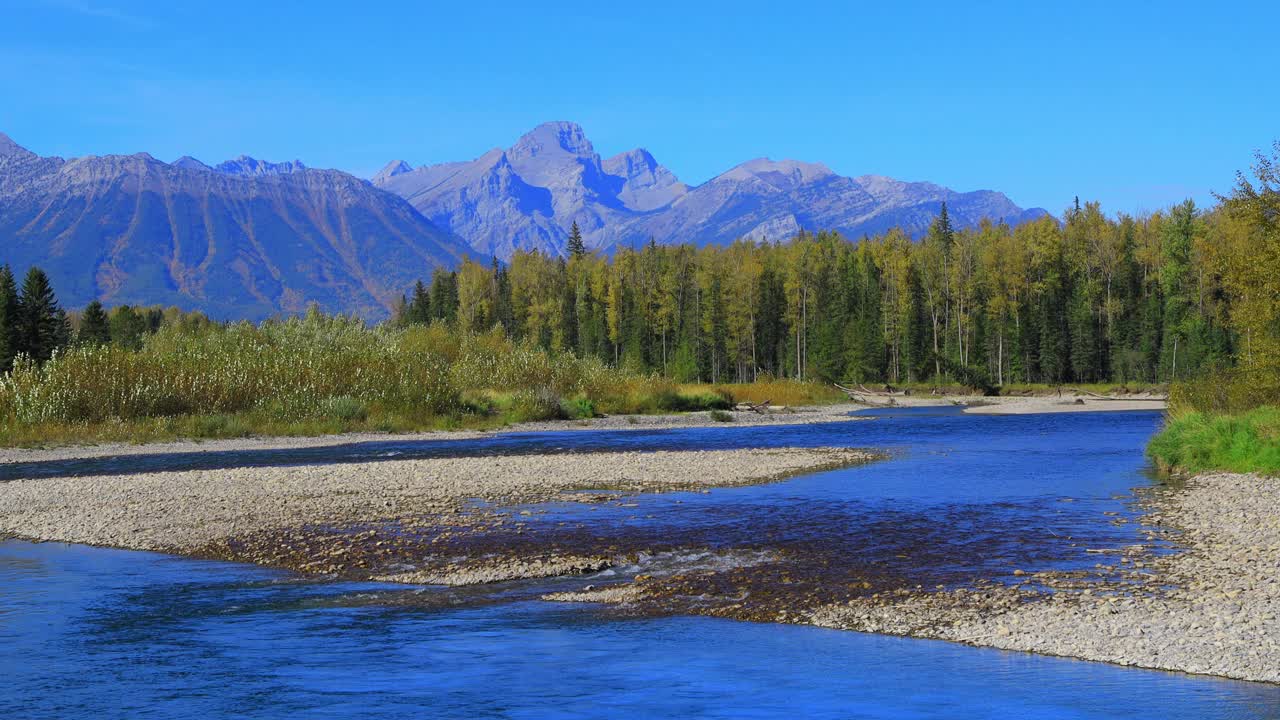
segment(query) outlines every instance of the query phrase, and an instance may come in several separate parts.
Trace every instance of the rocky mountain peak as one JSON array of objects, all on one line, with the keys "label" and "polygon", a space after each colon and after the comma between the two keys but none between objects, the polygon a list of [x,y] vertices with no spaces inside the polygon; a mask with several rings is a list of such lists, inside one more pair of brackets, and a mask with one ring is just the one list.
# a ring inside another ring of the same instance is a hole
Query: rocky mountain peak
[{"label": "rocky mountain peak", "polygon": [[809,163],[787,159],[776,161],[769,158],[757,158],[741,164],[722,174],[720,178],[738,181],[756,179],[780,190],[787,190],[822,179],[837,175],[825,165],[818,163]]},{"label": "rocky mountain peak", "polygon": [[226,161],[215,166],[213,170],[224,174],[246,176],[259,176],[287,174],[303,171],[308,168],[299,160],[281,163],[275,163],[259,160],[243,154],[234,159]]},{"label": "rocky mountain peak", "polygon": [[172,166],[189,170],[208,171],[212,171],[213,169],[201,161],[189,155],[185,155],[171,163]]},{"label": "rocky mountain peak", "polygon": [[542,123],[521,137],[510,149],[510,154],[516,158],[533,158],[543,156],[566,154],[581,157],[589,157],[594,155],[594,149],[581,127],[575,123],[564,121]]},{"label": "rocky mountain peak", "polygon": [[19,145],[4,133],[0,133],[0,158],[6,158],[12,156],[29,156],[34,154]]},{"label": "rocky mountain peak", "polygon": [[689,187],[678,180],[674,173],[658,163],[648,151],[641,147],[611,157],[602,163],[603,171],[610,176],[623,180],[617,195],[629,209],[643,212],[657,209],[669,204],[687,192]]},{"label": "rocky mountain peak", "polygon": [[403,160],[393,160],[381,169],[372,179],[375,185],[380,185],[393,177],[413,172],[413,168],[408,163]]},{"label": "rocky mountain peak", "polygon": [[638,148],[620,153],[604,161],[603,165],[610,174],[626,177],[633,177],[647,172],[652,173],[660,167],[655,158],[645,148]]}]

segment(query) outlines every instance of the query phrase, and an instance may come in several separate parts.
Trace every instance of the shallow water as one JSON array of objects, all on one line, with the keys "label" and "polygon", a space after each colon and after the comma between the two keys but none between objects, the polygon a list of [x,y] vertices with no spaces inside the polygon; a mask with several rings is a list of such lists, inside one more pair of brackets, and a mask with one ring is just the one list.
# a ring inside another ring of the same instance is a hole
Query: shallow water
[{"label": "shallow water", "polygon": [[[273,570],[133,552],[10,541],[0,545],[0,718],[299,717],[419,717],[1246,718],[1280,718],[1280,687],[1146,671],[947,644],[801,627],[685,617],[623,619],[605,609],[528,600],[557,581],[507,585],[476,592],[310,581]],[[860,564],[887,563],[910,580],[962,580],[969,574],[999,574],[1011,569],[1087,565],[1086,546],[1133,542],[1139,533],[1133,524],[1111,524],[1129,513],[1127,490],[1147,483],[1140,448],[1159,422],[1155,413],[974,417],[943,410],[884,413],[871,422],[808,426],[505,436],[452,445],[455,452],[527,452],[551,446],[574,449],[836,445],[891,448],[895,460],[762,486],[629,498],[620,505],[557,504],[535,508],[526,532],[562,539],[564,533],[715,546],[837,550]],[[441,452],[408,443],[401,453]],[[263,458],[222,458],[225,462],[253,463]],[[363,447],[339,453],[389,452]]]}]

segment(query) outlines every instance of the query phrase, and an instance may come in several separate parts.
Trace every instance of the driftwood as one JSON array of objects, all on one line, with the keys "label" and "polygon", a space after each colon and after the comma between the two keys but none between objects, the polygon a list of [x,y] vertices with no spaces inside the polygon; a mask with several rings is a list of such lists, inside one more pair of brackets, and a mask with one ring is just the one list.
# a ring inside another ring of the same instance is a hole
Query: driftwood
[{"label": "driftwood", "polygon": [[[871,391],[859,383],[857,390],[843,386],[838,383],[833,383],[834,386],[844,392],[850,401],[860,404],[875,407],[888,407],[897,405],[892,388],[885,386],[891,390],[884,392]],[[884,398],[882,402],[872,401],[869,397]]]},{"label": "driftwood", "polygon": [[[845,393],[850,401],[860,404],[875,407],[879,407],[896,406],[897,402],[891,394],[886,392],[877,392],[871,391],[859,384],[859,390],[846,387],[834,382],[833,385]],[[883,402],[877,402],[867,399],[871,397],[885,398]]]},{"label": "driftwood", "polygon": [[1085,390],[1080,388],[1066,388],[1067,390],[1088,396],[1096,400],[1105,401],[1143,401],[1162,402],[1168,399],[1164,397],[1140,398],[1125,397],[1121,398],[1103,395]]},{"label": "driftwood", "polygon": [[755,412],[759,414],[764,414],[772,409],[769,399],[759,403],[741,402],[736,405],[734,409],[740,411],[748,411]]},{"label": "driftwood", "polygon": [[852,396],[856,395],[878,397],[891,397],[902,393],[897,392],[890,386],[886,385],[884,391],[877,391],[868,389],[864,385],[859,384],[856,389],[847,387],[833,382],[834,386],[844,392],[848,395]]}]

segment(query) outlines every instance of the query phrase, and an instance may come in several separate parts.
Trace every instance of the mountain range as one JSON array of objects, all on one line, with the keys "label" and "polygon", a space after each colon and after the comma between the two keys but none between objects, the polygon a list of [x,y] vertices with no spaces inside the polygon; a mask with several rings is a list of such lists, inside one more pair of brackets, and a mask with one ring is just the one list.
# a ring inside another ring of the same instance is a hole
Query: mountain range
[{"label": "mountain range", "polygon": [[67,159],[37,156],[0,133],[0,259],[20,271],[34,264],[47,270],[64,306],[80,307],[97,298],[108,304],[162,304],[203,310],[216,317],[260,319],[278,313],[297,313],[314,302],[327,311],[356,313],[371,318],[384,317],[407,287],[440,266],[454,266],[471,251],[458,238],[432,224],[405,201],[345,172],[308,169],[300,163],[269,164],[245,157],[210,167],[188,156],[168,165],[144,153]]},{"label": "mountain range", "polygon": [[299,161],[272,163],[245,156],[210,166],[188,155],[167,164],[144,153],[73,158],[41,157],[0,134],[0,259],[20,272],[35,264],[48,271],[64,305],[78,308],[96,298],[108,304],[171,304],[225,318],[255,319],[301,311],[314,302],[325,310],[381,319],[414,281],[469,257],[506,259],[521,249],[563,255],[572,224],[578,224],[588,248],[604,252],[643,242],[721,244],[740,239],[785,240],[800,230],[836,230],[851,238],[900,227],[915,238],[923,235],[945,201],[955,226],[973,226],[985,217],[1016,224],[1048,214],[1040,208],[1023,210],[998,191],[957,192],[931,183],[904,182],[881,176],[842,177],[822,164],[762,158],[745,162],[695,187],[684,183],[643,148],[601,158],[578,124],[554,121],[537,126],[506,149],[494,148],[474,160],[415,167],[397,159],[367,181],[341,171],[311,169]]},{"label": "mountain range", "polygon": [[371,180],[374,184],[403,197],[431,221],[465,239],[477,254],[506,258],[519,249],[562,253],[572,224],[578,224],[588,248],[605,251],[620,245],[633,245],[653,239],[660,243],[724,244],[740,238],[782,241],[802,230],[836,230],[851,238],[899,227],[915,238],[922,235],[945,202],[956,226],[974,226],[984,217],[1016,224],[1048,214],[1043,208],[1021,209],[1005,195],[992,191],[957,192],[931,183],[905,182],[882,176],[843,177],[822,164],[762,158],[745,162],[694,188],[682,182],[647,151],[639,148],[604,159],[597,153],[580,126],[569,122],[552,122],[539,125],[507,149],[494,148],[474,160],[430,165],[415,169],[403,160],[392,161]]}]

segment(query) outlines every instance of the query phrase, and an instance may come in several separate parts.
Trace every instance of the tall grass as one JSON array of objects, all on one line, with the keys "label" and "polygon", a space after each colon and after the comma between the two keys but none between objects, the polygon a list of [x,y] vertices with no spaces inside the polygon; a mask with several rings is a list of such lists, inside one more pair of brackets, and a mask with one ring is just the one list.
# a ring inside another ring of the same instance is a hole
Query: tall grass
[{"label": "tall grass", "polygon": [[1147,452],[1157,464],[1166,469],[1176,469],[1192,472],[1215,470],[1280,474],[1280,407],[1261,407],[1236,414],[1216,415],[1199,412],[1185,412],[1170,418],[1162,432],[1152,439]]},{"label": "tall grass", "polygon": [[145,340],[140,349],[90,345],[68,348],[41,366],[22,359],[0,382],[0,444],[99,440],[146,440],[184,436],[221,437],[255,434],[319,434],[361,429],[406,430],[559,418],[588,418],[600,413],[644,413],[723,409],[744,398],[794,405],[831,394],[818,386],[780,381],[753,386],[681,386],[666,378],[620,372],[593,358],[583,359],[512,341],[498,331],[483,334],[459,333],[443,326],[371,327],[358,320],[317,314],[256,325],[165,326]]},{"label": "tall grass", "polygon": [[1280,474],[1280,380],[1265,373],[1249,372],[1238,368],[1221,370],[1205,377],[1173,384],[1169,396],[1169,415],[1164,428],[1149,443],[1147,453],[1161,469],[1197,472],[1214,470]]},{"label": "tall grass", "polygon": [[[499,334],[458,334],[439,326],[402,328],[368,327],[356,319],[316,315],[265,324],[160,329],[137,352],[115,346],[81,346],[68,349],[41,366],[24,359],[0,383],[0,413],[8,429],[65,424],[115,423],[190,416],[214,418],[245,415],[253,424],[328,420],[347,425],[360,424],[372,417],[416,418],[421,421],[465,414],[464,394],[489,387],[519,389],[551,396],[596,396],[615,383],[616,373],[597,361],[547,353],[535,347],[514,343]],[[208,419],[207,426],[236,424]]]}]

